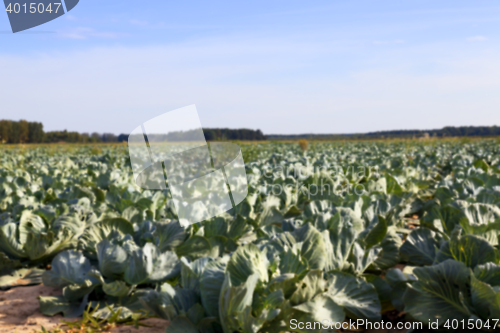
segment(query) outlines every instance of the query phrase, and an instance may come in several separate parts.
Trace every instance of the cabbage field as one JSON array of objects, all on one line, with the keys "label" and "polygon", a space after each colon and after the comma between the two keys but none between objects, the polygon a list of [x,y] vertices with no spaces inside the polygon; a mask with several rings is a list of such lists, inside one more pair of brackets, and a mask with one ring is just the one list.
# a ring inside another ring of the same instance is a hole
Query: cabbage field
[{"label": "cabbage field", "polygon": [[302,148],[296,143],[241,144],[250,192],[243,202],[224,215],[185,227],[177,221],[169,192],[142,190],[134,183],[126,146],[116,145],[89,146],[77,145],[0,147],[0,288],[13,288],[21,280],[62,289],[61,296],[40,297],[40,311],[49,316],[61,313],[68,317],[77,317],[90,308],[94,317],[105,319],[115,314],[121,317],[156,316],[164,318],[167,332],[181,333],[320,331],[320,326],[299,328],[294,322],[329,322],[333,325],[351,320],[406,322],[438,322],[444,329],[454,320],[472,322],[486,330],[494,330],[500,318],[500,142],[496,140],[430,140],[424,141],[348,142],[312,142]]}]

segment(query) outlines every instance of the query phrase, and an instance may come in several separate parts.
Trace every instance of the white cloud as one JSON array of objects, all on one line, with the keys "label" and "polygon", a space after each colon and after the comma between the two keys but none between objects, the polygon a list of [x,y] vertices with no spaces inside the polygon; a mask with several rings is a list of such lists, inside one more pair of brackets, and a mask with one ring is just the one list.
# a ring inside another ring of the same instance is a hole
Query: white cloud
[{"label": "white cloud", "polygon": [[373,41],[373,44],[376,45],[381,45],[398,44],[402,44],[406,42],[403,40],[398,40],[384,41],[376,40],[378,41]]},{"label": "white cloud", "polygon": [[488,38],[484,36],[474,36],[466,38],[467,41],[472,42],[479,42],[488,40]]},{"label": "white cloud", "polygon": [[97,31],[91,28],[83,27],[77,27],[79,28],[74,28],[62,30],[57,31],[58,37],[70,39],[78,39],[82,40],[92,38],[118,38],[120,34],[109,32],[103,32]]},{"label": "white cloud", "polygon": [[142,20],[132,19],[128,22],[130,22],[130,24],[138,26],[146,26],[150,25],[148,21]]},{"label": "white cloud", "polygon": [[70,14],[66,14],[64,17],[66,20],[71,21],[78,21],[78,18],[75,16]]}]

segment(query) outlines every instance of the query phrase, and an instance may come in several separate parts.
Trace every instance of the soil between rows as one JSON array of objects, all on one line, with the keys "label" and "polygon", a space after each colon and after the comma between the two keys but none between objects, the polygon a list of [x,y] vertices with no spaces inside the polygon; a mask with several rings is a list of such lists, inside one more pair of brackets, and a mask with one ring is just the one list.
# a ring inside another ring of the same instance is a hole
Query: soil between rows
[{"label": "soil between rows", "polygon": [[[12,288],[6,291],[0,291],[0,333],[31,333],[37,330],[41,330],[42,326],[47,329],[52,329],[59,325],[60,321],[63,317],[59,315],[52,317],[45,316],[39,312],[39,305],[38,296],[54,296],[62,294],[60,290],[40,285],[28,286]],[[129,326],[124,326],[118,327],[110,331],[113,333],[165,333],[168,322],[161,319],[150,318],[142,321],[151,327],[140,327],[139,329]]]},{"label": "soil between rows", "polygon": [[[5,291],[0,291],[0,333],[31,333],[41,330],[42,326],[47,329],[52,329],[58,326],[63,318],[60,314],[50,318],[38,312],[39,308],[38,296],[54,296],[62,294],[60,290],[40,285],[18,287]],[[123,326],[112,329],[110,333],[165,333],[168,322],[162,319],[150,318],[142,322],[150,327],[140,327],[139,329],[129,326]],[[394,329],[390,330],[382,329],[377,330],[376,329],[360,331],[366,333],[406,333],[408,330],[400,330]],[[421,330],[418,332],[433,332],[430,330]]]}]

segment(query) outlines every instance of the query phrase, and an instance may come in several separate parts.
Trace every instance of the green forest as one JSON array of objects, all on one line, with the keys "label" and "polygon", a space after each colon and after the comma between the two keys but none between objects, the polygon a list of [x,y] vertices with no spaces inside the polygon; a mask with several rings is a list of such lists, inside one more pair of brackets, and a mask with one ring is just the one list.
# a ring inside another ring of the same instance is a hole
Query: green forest
[{"label": "green forest", "polygon": [[[287,135],[274,134],[264,135],[261,130],[217,128],[204,128],[203,132],[207,141],[214,141],[237,140],[247,141],[270,140],[296,140],[300,139],[321,140],[369,139],[415,138],[430,137],[442,138],[447,137],[487,137],[500,136],[500,126],[480,127],[469,126],[467,127],[446,127],[442,129],[430,130],[398,130],[351,134],[309,134]],[[97,143],[102,142],[107,143],[128,141],[128,134],[98,133],[82,133],[64,130],[44,132],[42,123],[23,120],[18,121],[0,120],[0,143],[9,143],[13,144],[26,143],[58,143],[62,142],[73,143]],[[171,133],[177,136],[187,136],[189,131],[184,133]]]},{"label": "green forest", "polygon": [[489,137],[500,136],[500,127],[496,126],[470,126],[454,127],[448,126],[441,129],[425,130],[401,130],[381,131],[364,133],[344,134],[310,134],[288,135],[267,135],[267,139],[272,140],[294,140],[301,139],[324,140],[355,139],[377,139],[400,138],[406,138],[410,139],[414,138],[431,137],[436,137],[440,138],[447,137]]}]

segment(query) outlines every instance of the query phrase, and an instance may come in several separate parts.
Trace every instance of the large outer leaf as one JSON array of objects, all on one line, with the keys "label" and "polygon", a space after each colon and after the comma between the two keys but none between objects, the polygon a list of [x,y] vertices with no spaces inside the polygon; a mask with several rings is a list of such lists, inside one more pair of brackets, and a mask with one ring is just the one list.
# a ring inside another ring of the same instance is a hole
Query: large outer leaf
[{"label": "large outer leaf", "polygon": [[332,218],[330,221],[329,229],[322,232],[325,244],[325,250],[324,254],[325,258],[325,265],[324,269],[327,271],[346,269],[348,265],[347,261],[351,252],[352,247],[358,233],[355,227],[350,223],[344,219],[337,218],[339,219]]},{"label": "large outer leaf", "polygon": [[493,286],[500,286],[500,266],[496,264],[492,263],[487,263],[483,265],[479,265],[474,268],[474,275],[477,279],[481,281],[489,284]]},{"label": "large outer leaf", "polygon": [[72,284],[81,285],[85,283],[85,280],[94,280],[88,274],[91,269],[90,261],[81,254],[83,253],[72,250],[59,253],[52,261],[52,268],[50,271],[46,271],[42,276],[43,282],[46,286],[61,288]]},{"label": "large outer leaf", "polygon": [[19,260],[10,259],[5,253],[1,252],[0,253],[0,276],[5,274],[9,274],[10,272],[14,270],[22,267],[21,261]]},{"label": "large outer leaf", "polygon": [[374,286],[360,278],[358,278],[346,273],[332,273],[328,281],[328,289],[326,293],[335,303],[343,307],[343,308],[350,318],[357,319],[366,319],[372,321],[378,321],[381,317],[380,313],[381,307],[377,292]]},{"label": "large outer leaf", "polygon": [[175,253],[171,252],[167,252],[160,254],[158,249],[152,243],[148,243],[142,248],[134,248],[129,254],[129,261],[124,276],[124,280],[131,285],[137,285],[145,283],[152,283],[164,281],[173,278],[179,274],[180,270],[180,263]]},{"label": "large outer leaf", "polygon": [[404,303],[403,298],[406,291],[410,283],[416,280],[415,276],[411,274],[406,274],[399,269],[395,268],[388,270],[385,276],[385,281],[390,285],[391,289],[388,295],[394,308],[399,311],[404,311]]},{"label": "large outer leaf", "polygon": [[236,286],[246,282],[251,275],[257,274],[260,282],[268,282],[268,275],[267,268],[269,264],[265,255],[260,251],[258,247],[253,244],[249,244],[240,247],[233,253],[227,265],[227,272],[229,272],[231,277],[231,285]]},{"label": "large outer leaf", "polygon": [[[0,272],[0,290],[20,286],[24,286],[40,284],[42,281],[42,275],[45,271],[37,268],[32,269],[22,268],[20,269]],[[0,257],[2,254],[0,252]]]},{"label": "large outer leaf", "polygon": [[463,218],[463,214],[457,207],[447,206],[443,207],[436,205],[431,208],[424,216],[422,221],[425,226],[430,228],[436,225],[440,226],[446,234],[450,235],[456,226],[460,224],[460,219]]},{"label": "large outer leaf", "polygon": [[219,308],[218,304],[221,290],[225,277],[225,270],[229,257],[223,257],[210,262],[206,265],[201,275],[200,281],[201,297],[202,303],[207,314],[211,317],[219,317]]},{"label": "large outer leaf", "polygon": [[227,237],[229,226],[229,221],[233,218],[230,214],[213,217],[212,219],[208,220],[203,223],[204,236],[209,238],[215,236],[222,236]]},{"label": "large outer leaf", "polygon": [[87,225],[86,220],[85,222],[86,216],[83,211],[74,211],[74,212],[62,215],[57,218],[54,222],[52,227],[55,229],[59,229],[64,228],[70,230],[74,234],[79,236],[82,235]]},{"label": "large outer leaf", "polygon": [[276,225],[281,225],[284,219],[283,215],[279,210],[279,209],[273,206],[269,206],[271,207],[266,207],[260,216],[257,222],[259,227],[263,227],[269,225],[275,224]]},{"label": "large outer leaf", "polygon": [[[259,275],[257,274],[250,275],[247,280],[243,282],[238,286],[233,286],[231,282],[230,271],[226,275],[221,291],[219,302],[219,312],[220,320],[224,333],[231,333],[242,330],[246,326],[245,321],[249,319],[249,316],[242,316],[242,314],[249,314],[247,310],[249,308],[251,309],[253,298],[253,294],[256,286],[259,280]],[[244,333],[257,333],[252,331],[243,330]]]},{"label": "large outer leaf", "polygon": [[181,286],[185,289],[196,291],[198,294],[200,291],[200,278],[205,267],[212,259],[207,257],[198,259],[193,262],[189,263],[185,258],[181,258]]},{"label": "large outer leaf", "polygon": [[43,297],[39,297],[40,309],[41,313],[47,316],[53,316],[57,314],[62,312],[65,317],[73,318],[81,316],[85,309],[87,305],[87,297],[82,301],[76,302],[72,302],[68,301],[62,296],[53,296]]},{"label": "large outer leaf", "polygon": [[366,280],[366,281],[374,286],[377,292],[378,296],[381,306],[381,312],[382,314],[394,309],[393,303],[391,298],[391,294],[393,289],[389,283],[385,279],[380,276],[370,274],[366,274],[363,276]]},{"label": "large outer leaf", "polygon": [[122,321],[133,317],[134,313],[127,307],[115,305],[106,305],[106,307],[101,307],[96,311],[92,313],[92,317],[99,320],[108,320],[112,317],[119,321]]},{"label": "large outer leaf", "polygon": [[332,218],[328,222],[328,229],[332,230],[337,225],[341,225],[348,228],[352,228],[356,234],[364,230],[365,226],[363,220],[361,219],[360,212],[356,212],[352,209],[347,207],[334,207],[334,214]]},{"label": "large outer leaf", "polygon": [[171,302],[171,297],[168,295],[163,295],[156,291],[152,290],[148,290],[145,294],[141,296],[140,301],[144,308],[150,311],[160,318],[170,321],[177,317],[178,313],[174,306]]},{"label": "large outer leaf", "polygon": [[27,234],[26,242],[24,244],[24,248],[30,260],[35,261],[41,259],[46,256],[48,256],[55,250],[53,246],[52,248],[53,243],[57,242],[56,238],[53,232],[43,233],[38,234],[32,233]]},{"label": "large outer leaf", "polygon": [[322,235],[315,227],[308,223],[302,227],[297,229],[292,233],[297,242],[301,242],[303,243],[301,251],[302,257],[306,259],[308,264],[311,269],[322,269],[325,267],[326,257],[325,259],[326,246]]},{"label": "large outer leaf", "polygon": [[376,181],[370,180],[367,184],[367,191],[372,192],[376,192],[387,193],[387,182],[385,178],[381,178]]},{"label": "large outer leaf", "polygon": [[172,221],[168,222],[159,222],[154,225],[156,229],[154,233],[154,237],[156,238],[158,247],[161,252],[169,251],[173,251],[175,248],[183,243],[186,237],[186,233],[184,228],[182,227],[178,221]]},{"label": "large outer leaf", "polygon": [[191,237],[182,244],[175,249],[176,252],[179,257],[183,257],[184,256],[194,260],[200,258],[205,257],[210,255],[212,248],[209,240],[204,237],[195,235]]},{"label": "large outer leaf", "polygon": [[412,231],[403,244],[400,249],[402,259],[412,264],[421,266],[433,264],[436,254],[436,249],[438,244],[434,237],[436,236],[431,230],[424,228],[420,228]]},{"label": "large outer leaf", "polygon": [[281,252],[285,250],[285,247],[292,248],[296,243],[297,245],[297,241],[293,235],[289,232],[281,232],[283,233],[278,233],[272,237],[272,239],[269,244],[270,245],[275,248],[278,252]]},{"label": "large outer leaf", "polygon": [[63,295],[65,299],[70,302],[76,302],[80,301],[90,293],[92,292],[94,288],[98,285],[100,281],[96,281],[96,284],[89,280],[87,280],[81,285],[73,284],[67,286],[63,288]]},{"label": "large outer leaf", "polygon": [[453,238],[449,241],[443,244],[436,256],[435,262],[439,263],[449,259],[453,259],[462,262],[471,268],[473,268],[480,264],[484,264],[488,262],[496,262],[496,250],[485,240],[473,235],[466,235],[459,238]]},{"label": "large outer leaf", "polygon": [[30,211],[24,211],[21,216],[19,227],[19,241],[21,244],[25,244],[27,240],[29,234],[34,234],[38,235],[38,234],[46,232],[47,230],[46,226],[43,220],[40,216],[34,214]]},{"label": "large outer leaf", "polygon": [[456,320],[468,319],[471,315],[464,302],[463,295],[467,293],[470,276],[469,270],[463,263],[452,260],[447,260],[437,265],[419,268],[415,268],[413,272],[417,277],[418,280],[409,287],[404,295],[405,311],[409,313],[418,320],[426,323],[430,320],[434,320],[439,319],[439,322],[443,324],[449,319],[458,319]]},{"label": "large outer leaf", "polygon": [[374,224],[372,228],[367,230],[366,234],[363,238],[363,242],[365,246],[365,247],[369,248],[379,244],[385,237],[387,233],[388,228],[387,227],[387,223],[384,217],[383,217],[379,215],[377,217],[378,222]]},{"label": "large outer leaf", "polygon": [[477,203],[470,203],[462,201],[457,201],[456,204],[463,212],[469,221],[470,225],[480,225],[487,224],[494,221],[500,217],[500,208],[494,205],[485,204]]},{"label": "large outer leaf", "polygon": [[211,248],[210,257],[218,257],[223,255],[226,251],[228,252],[232,252],[236,250],[238,246],[237,245],[237,244],[232,241],[228,240],[226,237],[218,235],[219,236],[214,236],[209,239],[208,238]]},{"label": "large outer leaf", "polygon": [[[295,290],[289,299],[291,305],[298,305],[307,302],[317,295],[323,292],[325,288],[325,282],[323,277],[323,273],[319,270],[310,270],[307,274],[303,279],[296,282],[295,285]],[[288,293],[285,289],[284,294]],[[286,284],[282,284],[282,286],[286,286]],[[293,282],[295,279],[292,279]]]},{"label": "large outer leaf", "polygon": [[128,221],[122,218],[112,218],[114,219],[109,219],[95,223],[86,229],[80,240],[82,248],[89,252],[94,253],[96,250],[96,246],[103,240],[109,238],[112,233],[115,238],[117,234],[124,235],[128,234],[133,235],[134,231],[133,225]]},{"label": "large outer leaf", "polygon": [[299,285],[300,277],[294,274],[288,273],[279,276],[271,280],[268,286],[269,291],[273,292],[277,290],[281,290],[286,298],[289,299],[297,289]]},{"label": "large outer leaf", "polygon": [[[185,290],[177,287],[173,287],[167,283],[166,283],[161,286],[160,291],[149,290],[140,297],[140,302],[148,309],[157,315],[167,320],[171,320],[180,315],[189,315],[191,309],[197,305],[199,299],[194,291],[190,290]],[[198,309],[202,308],[198,304]]]},{"label": "large outer leaf", "polygon": [[342,306],[338,304],[330,297],[326,294],[320,294],[309,301],[293,307],[292,311],[288,311],[287,314],[286,322],[291,324],[289,330],[299,332],[308,332],[312,330],[305,329],[301,330],[298,323],[305,323],[318,322],[323,323],[324,320],[332,321],[333,324],[343,322],[345,318],[345,313]]},{"label": "large outer leaf", "polygon": [[471,302],[475,313],[480,317],[485,320],[490,319],[497,319],[500,314],[500,292],[496,292],[490,285],[479,280],[473,275],[471,277]]},{"label": "large outer leaf", "polygon": [[70,229],[62,228],[56,231],[50,231],[47,233],[33,234],[29,234],[25,245],[24,246],[28,257],[33,261],[42,261],[51,258],[58,253],[64,250],[75,246],[76,244],[75,238]]},{"label": "large outer leaf", "polygon": [[127,285],[124,281],[113,281],[115,282],[105,283],[102,287],[104,292],[108,295],[118,297],[123,297],[128,296],[131,290],[131,287]]},{"label": "large outer leaf", "polygon": [[23,244],[20,243],[17,238],[17,225],[14,223],[7,223],[7,224],[0,226],[0,250],[7,254],[9,256],[13,258],[18,259],[27,257],[27,256],[23,248]]},{"label": "large outer leaf", "polygon": [[374,264],[378,257],[381,251],[381,247],[374,247],[367,249],[363,248],[359,243],[355,242],[353,246],[349,260],[352,263],[354,271],[355,271],[359,274],[363,273],[367,268]]},{"label": "large outer leaf", "polygon": [[494,223],[494,221],[500,218],[500,208],[495,205],[476,203],[471,203],[463,201],[458,201],[453,204],[461,209],[466,218],[460,220],[460,223],[466,234],[475,234],[487,240],[492,245],[498,245],[498,223]]},{"label": "large outer leaf", "polygon": [[403,243],[400,236],[396,232],[394,227],[389,227],[386,235],[382,241],[379,245],[381,249],[376,260],[373,262],[373,266],[378,269],[382,270],[387,269],[394,266],[400,262],[400,248]]},{"label": "large outer leaf", "polygon": [[252,235],[250,234],[253,230],[253,227],[249,224],[245,218],[238,214],[234,220],[230,223],[228,232],[227,236],[231,239],[235,240],[243,237],[246,235]]},{"label": "large outer leaf", "polygon": [[116,278],[123,274],[128,264],[128,255],[124,249],[117,244],[113,244],[106,240],[102,240],[97,246],[97,260],[98,258],[100,272],[106,277],[111,278]]},{"label": "large outer leaf", "polygon": [[308,269],[307,261],[300,255],[299,244],[295,244],[293,248],[287,248],[281,255],[279,263],[279,269],[281,274],[292,273],[296,274],[300,274]]}]

